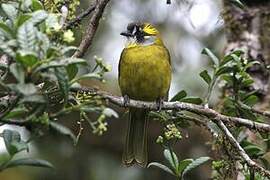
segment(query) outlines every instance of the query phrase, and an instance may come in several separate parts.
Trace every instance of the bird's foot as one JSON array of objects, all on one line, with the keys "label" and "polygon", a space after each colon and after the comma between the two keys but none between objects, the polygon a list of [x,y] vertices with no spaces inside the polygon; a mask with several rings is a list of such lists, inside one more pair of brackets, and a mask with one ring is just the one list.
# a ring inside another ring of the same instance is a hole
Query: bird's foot
[{"label": "bird's foot", "polygon": [[157,111],[161,111],[164,104],[164,99],[162,98],[158,98],[156,101]]},{"label": "bird's foot", "polygon": [[124,95],[123,97],[124,101],[123,106],[126,107],[127,107],[130,102],[130,99],[128,95]]}]

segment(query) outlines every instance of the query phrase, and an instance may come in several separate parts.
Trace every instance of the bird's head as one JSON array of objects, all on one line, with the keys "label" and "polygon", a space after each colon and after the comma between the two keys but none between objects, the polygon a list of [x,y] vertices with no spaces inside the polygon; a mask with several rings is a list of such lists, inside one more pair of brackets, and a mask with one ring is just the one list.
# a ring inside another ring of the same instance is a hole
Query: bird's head
[{"label": "bird's head", "polygon": [[149,23],[144,23],[135,22],[128,24],[126,31],[125,31],[120,34],[128,38],[127,47],[141,46],[139,45],[145,46],[153,44],[163,45],[163,43],[161,39],[160,34],[156,28],[152,25]]}]

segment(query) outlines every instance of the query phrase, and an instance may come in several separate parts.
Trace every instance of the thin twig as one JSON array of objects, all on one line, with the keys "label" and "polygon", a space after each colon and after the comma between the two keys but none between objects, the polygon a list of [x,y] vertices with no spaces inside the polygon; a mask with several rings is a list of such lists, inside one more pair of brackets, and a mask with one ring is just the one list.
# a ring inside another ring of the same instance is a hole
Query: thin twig
[{"label": "thin twig", "polygon": [[222,130],[226,137],[242,158],[247,164],[248,166],[252,168],[258,172],[259,172],[264,176],[268,176],[266,177],[270,178],[270,171],[269,171],[265,169],[255,162],[248,156],[244,150],[240,145],[237,140],[236,140],[228,129],[223,122],[219,119],[215,119],[215,121],[221,130]]},{"label": "thin twig", "polygon": [[201,120],[198,118],[191,116],[183,114],[184,115],[178,115],[178,117],[179,117],[186,120],[191,121],[195,124],[201,126],[207,127],[207,123],[205,121]]},{"label": "thin twig", "polygon": [[99,0],[96,5],[93,13],[88,23],[88,26],[83,38],[79,46],[77,51],[74,53],[73,57],[81,57],[85,54],[87,50],[90,46],[91,44],[99,24],[99,22],[101,18],[103,13],[106,6],[110,0]]},{"label": "thin twig", "polygon": [[245,104],[241,102],[238,102],[240,106],[253,112],[254,113],[264,116],[270,118],[270,112],[266,111],[264,111],[258,110],[252,107],[250,107]]},{"label": "thin twig", "polygon": [[82,21],[82,19],[86,17],[94,11],[96,6],[96,2],[93,2],[93,3],[89,5],[89,7],[75,18],[68,22],[66,24],[64,28],[67,29],[73,26],[81,21]]},{"label": "thin twig", "polygon": [[267,111],[263,111],[252,108],[250,108],[251,111],[257,114],[270,118],[270,112]]},{"label": "thin twig", "polygon": [[[210,119],[214,119],[212,118],[218,119],[227,124],[234,124],[238,126],[244,126],[250,129],[259,130],[257,131],[264,132],[270,132],[270,125],[265,123],[254,122],[254,121],[247,119],[223,115],[216,111],[210,108],[204,107],[204,106],[187,103],[181,102],[164,102],[163,106],[162,107],[163,110],[183,110],[187,111],[206,116]],[[121,97],[108,94],[108,92],[101,91],[95,90],[97,89],[81,88],[71,88],[71,90],[76,91],[82,91],[87,93],[99,95],[108,100],[112,103],[122,107],[133,107],[146,109],[153,110],[157,110],[157,104],[154,102],[149,102],[130,100],[129,103],[125,104],[123,98]]]}]

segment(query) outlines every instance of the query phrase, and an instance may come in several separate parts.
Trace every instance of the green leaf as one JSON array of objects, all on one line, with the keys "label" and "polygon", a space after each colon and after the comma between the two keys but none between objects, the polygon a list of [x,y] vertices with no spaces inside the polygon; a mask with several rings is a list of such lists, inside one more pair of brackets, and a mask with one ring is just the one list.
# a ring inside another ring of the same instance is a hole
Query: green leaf
[{"label": "green leaf", "polygon": [[256,96],[257,92],[257,90],[254,90],[247,93],[246,91],[239,91],[239,94],[240,98],[242,101],[249,97],[249,96],[254,95]]},{"label": "green leaf", "polygon": [[190,97],[186,97],[180,100],[182,102],[190,103],[195,104],[202,104],[202,102],[203,102],[201,98],[197,97],[189,96]]},{"label": "green leaf", "polygon": [[202,79],[203,79],[209,86],[210,84],[212,80],[212,79],[208,73],[208,72],[209,71],[205,70],[203,71],[199,74]]},{"label": "green leaf", "polygon": [[249,109],[248,109],[241,107],[237,107],[237,110],[240,112],[241,116],[241,117],[250,119],[254,121],[257,121],[257,118],[255,114]]},{"label": "green leaf", "polygon": [[19,166],[30,166],[37,167],[50,168],[54,168],[52,164],[49,162],[44,160],[38,159],[28,158],[24,158],[22,159],[18,159],[10,161],[9,163],[5,165],[5,168],[9,168]]},{"label": "green leaf", "polygon": [[65,135],[69,137],[73,140],[74,144],[78,143],[75,141],[77,141],[76,137],[70,129],[58,123],[50,121],[50,123],[49,124],[51,129],[54,130],[59,133],[63,135]]},{"label": "green leaf", "polygon": [[187,95],[186,91],[184,90],[183,90],[179,92],[170,100],[171,102],[178,101],[186,97]]},{"label": "green leaf", "polygon": [[160,119],[165,122],[166,121],[170,118],[167,114],[162,111],[160,112],[150,111],[149,115],[151,118],[152,116],[155,121],[156,118]]},{"label": "green leaf", "polygon": [[22,64],[26,67],[32,67],[38,62],[38,58],[36,54],[32,51],[23,50],[19,50],[18,52],[17,50],[16,59],[16,60]]},{"label": "green leaf", "polygon": [[58,25],[59,25],[58,16],[55,14],[50,13],[45,21],[46,27],[47,28],[53,28]]},{"label": "green leaf", "polygon": [[21,102],[25,102],[38,103],[46,103],[47,102],[44,96],[42,95],[35,94],[31,95],[23,97],[23,100],[22,98]]},{"label": "green leaf", "polygon": [[23,14],[19,16],[16,20],[16,27],[18,28],[28,20],[32,17],[31,16],[26,14]]},{"label": "green leaf", "polygon": [[246,69],[253,66],[257,64],[258,65],[262,64],[258,61],[251,61],[245,66],[245,70]]},{"label": "green leaf", "polygon": [[95,73],[88,73],[90,74],[86,74],[78,77],[74,79],[69,83],[72,84],[80,80],[91,79],[96,79],[100,80],[103,78],[99,75],[101,74]]},{"label": "green leaf", "polygon": [[247,154],[252,157],[258,158],[260,156],[264,155],[265,151],[261,148],[259,146],[253,145],[247,145],[249,146],[245,146],[244,149]]},{"label": "green leaf", "polygon": [[17,11],[15,7],[13,5],[9,4],[2,4],[2,6],[1,6],[4,12],[10,20],[14,21],[17,15]]},{"label": "green leaf", "polygon": [[220,66],[223,66],[229,62],[230,62],[237,59],[239,57],[243,54],[244,54],[244,51],[240,50],[236,50],[230,53],[224,57],[220,64]]},{"label": "green leaf", "polygon": [[20,84],[23,84],[25,79],[25,75],[23,67],[21,67],[21,65],[16,63],[12,63],[10,66],[10,71],[16,79]]},{"label": "green leaf", "polygon": [[78,47],[74,46],[66,46],[68,47],[63,47],[65,48],[61,49],[61,53],[64,55],[70,53],[71,51],[76,52],[74,51],[78,50]]},{"label": "green leaf", "polygon": [[34,49],[37,44],[36,33],[36,29],[32,23],[28,21],[27,21],[18,28],[17,37],[18,42],[21,49],[28,51],[30,51],[34,50]]},{"label": "green leaf", "polygon": [[8,43],[1,40],[0,41],[0,50],[6,54],[12,57],[15,57],[15,53],[11,47],[7,44]]},{"label": "green leaf", "polygon": [[216,76],[220,76],[220,75],[229,73],[234,72],[235,68],[233,67],[223,66],[219,68],[215,74]]},{"label": "green leaf", "polygon": [[173,152],[171,153],[169,149],[165,149],[163,153],[165,158],[166,158],[166,159],[170,164],[173,169],[174,169],[177,174],[178,174],[178,165],[179,163],[177,155]]},{"label": "green leaf", "polygon": [[158,167],[159,168],[173,175],[175,175],[173,171],[171,169],[164,165],[160,163],[154,162],[150,163],[149,163],[148,167],[147,165],[148,168],[152,166]]},{"label": "green leaf", "polygon": [[32,0],[32,7],[34,11],[41,10],[43,9],[43,7],[42,3],[38,0]]},{"label": "green leaf", "polygon": [[238,7],[243,9],[245,7],[243,3],[239,0],[231,0],[233,4],[237,6]]},{"label": "green leaf", "polygon": [[208,157],[201,157],[197,159],[196,159],[185,168],[182,174],[182,177],[184,177],[184,175],[193,169],[201,165],[206,162],[211,158]]},{"label": "green leaf", "polygon": [[231,54],[231,56],[235,62],[240,62],[240,58],[241,60],[240,56],[239,56],[235,54]]},{"label": "green leaf", "polygon": [[[39,50],[36,50],[36,52],[39,51],[39,58],[42,59],[46,59],[53,58],[46,55],[48,55],[48,50],[52,45],[54,42],[52,41],[51,43],[47,35],[39,31],[37,33],[37,37],[39,44],[40,45],[36,48]],[[55,59],[54,57],[53,59]]]},{"label": "green leaf", "polygon": [[220,67],[221,67],[227,64],[227,63],[232,61],[233,59],[231,55],[231,54],[227,55],[222,59],[222,61],[220,63]]},{"label": "green leaf", "polygon": [[21,7],[20,7],[22,11],[28,11],[30,7],[32,4],[32,0],[23,0],[21,4]]},{"label": "green leaf", "polygon": [[239,57],[245,53],[243,50],[236,50],[231,53],[232,54],[233,54]]},{"label": "green leaf", "polygon": [[34,25],[35,25],[42,22],[48,17],[48,13],[46,11],[42,10],[38,10],[34,12],[30,15],[32,16],[30,20]]},{"label": "green leaf", "polygon": [[71,64],[66,67],[66,68],[69,79],[70,80],[74,79],[78,72],[78,68],[76,64]]},{"label": "green leaf", "polygon": [[234,81],[233,77],[230,75],[223,75],[222,78],[224,80],[230,85],[233,85],[233,81]]},{"label": "green leaf", "polygon": [[208,56],[209,58],[210,56],[210,58],[213,62],[216,66],[217,65],[219,64],[219,59],[214,55],[210,49],[206,48],[205,47],[202,51],[202,54],[204,54]]},{"label": "green leaf", "polygon": [[216,137],[218,137],[221,133],[222,135],[222,132],[218,126],[214,123],[212,121],[208,121],[207,124],[207,126],[210,130],[212,134]]},{"label": "green leaf", "polygon": [[250,78],[247,78],[243,80],[241,84],[242,87],[247,87],[253,84],[254,82],[254,80]]},{"label": "green leaf", "polygon": [[180,161],[178,169],[178,171],[181,175],[182,173],[187,166],[194,161],[192,160],[194,159],[185,159],[181,161]]},{"label": "green leaf", "polygon": [[30,83],[26,83],[28,84],[13,84],[7,85],[12,89],[13,89],[22,94],[26,96],[28,96],[36,93],[37,91],[37,89],[34,84]]},{"label": "green leaf", "polygon": [[67,73],[65,68],[55,68],[55,74],[58,80],[58,82],[59,88],[61,92],[64,99],[64,106],[65,106],[68,100],[69,90],[69,81]]},{"label": "green leaf", "polygon": [[6,117],[5,115],[5,119],[14,119],[20,117],[21,117],[27,113],[28,112],[26,108],[19,108],[21,107],[13,109],[11,112],[10,111]]},{"label": "green leaf", "polygon": [[258,101],[259,100],[257,96],[256,95],[253,95],[249,96],[243,100],[243,104],[244,103],[249,106],[251,106],[255,105]]},{"label": "green leaf", "polygon": [[0,63],[0,69],[1,69],[5,71],[8,69],[8,65],[6,64]]},{"label": "green leaf", "polygon": [[10,155],[12,156],[17,153],[23,150],[29,149],[27,143],[21,140],[21,136],[20,135],[17,131],[9,130],[8,131],[7,129],[2,132],[2,136],[3,136],[6,148]]},{"label": "green leaf", "polygon": [[0,23],[0,31],[1,31],[7,34],[5,35],[8,35],[8,38],[11,39],[13,37],[15,37],[13,30],[7,25],[5,23],[1,22]]},{"label": "green leaf", "polygon": [[38,69],[37,67],[37,71],[44,70],[50,68],[62,67],[65,66],[79,64],[86,64],[86,61],[84,59],[76,58],[66,58],[64,59],[51,61],[47,63],[42,64]]},{"label": "green leaf", "polygon": [[108,117],[113,117],[118,118],[119,117],[117,113],[117,111],[116,113],[113,109],[109,108],[105,108],[102,113]]}]

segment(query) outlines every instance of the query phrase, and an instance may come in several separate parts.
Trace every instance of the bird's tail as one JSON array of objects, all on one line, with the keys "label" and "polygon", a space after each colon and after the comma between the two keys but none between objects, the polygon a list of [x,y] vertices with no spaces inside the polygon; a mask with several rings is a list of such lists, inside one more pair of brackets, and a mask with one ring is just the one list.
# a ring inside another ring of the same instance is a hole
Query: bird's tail
[{"label": "bird's tail", "polygon": [[134,164],[137,164],[143,167],[147,166],[147,127],[148,125],[147,110],[143,109],[130,108],[128,123],[127,135],[126,136],[126,141],[122,160],[125,165],[130,166]]}]

